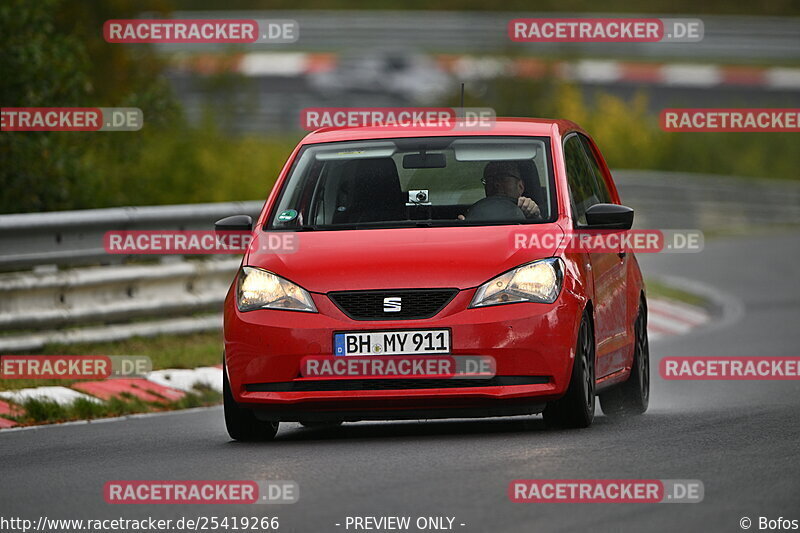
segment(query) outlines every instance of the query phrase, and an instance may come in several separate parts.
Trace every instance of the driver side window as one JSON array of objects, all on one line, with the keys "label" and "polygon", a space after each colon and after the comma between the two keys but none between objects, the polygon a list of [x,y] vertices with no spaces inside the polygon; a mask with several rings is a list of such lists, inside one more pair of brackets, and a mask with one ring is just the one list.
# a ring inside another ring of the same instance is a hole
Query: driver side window
[{"label": "driver side window", "polygon": [[602,202],[597,194],[596,183],[594,183],[594,175],[590,167],[579,138],[576,134],[571,134],[564,143],[564,156],[570,195],[575,220],[578,225],[586,225],[586,211],[590,206]]},{"label": "driver side window", "polygon": [[599,164],[594,154],[589,141],[585,136],[578,134],[582,144],[588,161],[591,167],[594,178],[593,181],[596,185],[597,196],[599,197],[601,203],[612,203],[612,198]]}]

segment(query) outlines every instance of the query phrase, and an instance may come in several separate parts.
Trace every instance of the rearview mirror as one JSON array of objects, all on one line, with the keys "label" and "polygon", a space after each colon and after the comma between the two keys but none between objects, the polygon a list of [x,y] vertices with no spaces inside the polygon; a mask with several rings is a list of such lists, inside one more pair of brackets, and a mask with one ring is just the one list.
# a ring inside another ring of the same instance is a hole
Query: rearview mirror
[{"label": "rearview mirror", "polygon": [[403,168],[406,169],[433,168],[446,168],[446,159],[444,155],[440,153],[438,154],[420,153],[418,154],[408,154],[403,157]]},{"label": "rearview mirror", "polygon": [[600,203],[593,205],[586,210],[586,216],[587,224],[589,229],[603,229],[628,230],[632,227],[634,212],[632,208],[626,206],[615,204]]}]

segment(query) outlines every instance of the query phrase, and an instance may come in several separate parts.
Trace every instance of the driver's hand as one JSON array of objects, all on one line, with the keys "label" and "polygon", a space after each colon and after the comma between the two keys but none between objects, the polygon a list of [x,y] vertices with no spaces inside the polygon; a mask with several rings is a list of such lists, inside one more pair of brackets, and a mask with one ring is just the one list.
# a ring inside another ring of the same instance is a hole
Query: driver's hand
[{"label": "driver's hand", "polygon": [[534,217],[540,217],[541,215],[539,206],[530,198],[526,197],[520,197],[518,200],[518,204],[519,208],[523,211],[524,215],[529,218]]}]

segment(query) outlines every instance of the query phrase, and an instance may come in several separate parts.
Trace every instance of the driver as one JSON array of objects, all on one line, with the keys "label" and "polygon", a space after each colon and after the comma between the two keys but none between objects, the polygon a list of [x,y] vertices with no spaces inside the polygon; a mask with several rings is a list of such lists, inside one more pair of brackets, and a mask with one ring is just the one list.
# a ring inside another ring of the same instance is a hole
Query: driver
[{"label": "driver", "polygon": [[471,206],[467,212],[466,217],[459,215],[460,220],[524,220],[528,218],[541,217],[540,207],[530,198],[522,196],[524,189],[524,183],[517,164],[511,161],[492,161],[487,164],[484,170],[484,177],[482,181],[485,189],[486,198],[480,200]]}]

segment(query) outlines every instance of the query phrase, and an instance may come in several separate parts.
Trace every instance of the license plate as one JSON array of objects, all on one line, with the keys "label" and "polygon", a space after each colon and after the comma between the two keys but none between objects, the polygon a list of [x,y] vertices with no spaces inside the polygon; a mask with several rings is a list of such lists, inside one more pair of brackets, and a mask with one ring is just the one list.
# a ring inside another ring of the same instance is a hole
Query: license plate
[{"label": "license plate", "polygon": [[401,330],[399,331],[370,331],[334,334],[334,355],[339,356],[382,355],[412,355],[445,354],[450,353],[450,330]]}]

